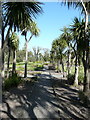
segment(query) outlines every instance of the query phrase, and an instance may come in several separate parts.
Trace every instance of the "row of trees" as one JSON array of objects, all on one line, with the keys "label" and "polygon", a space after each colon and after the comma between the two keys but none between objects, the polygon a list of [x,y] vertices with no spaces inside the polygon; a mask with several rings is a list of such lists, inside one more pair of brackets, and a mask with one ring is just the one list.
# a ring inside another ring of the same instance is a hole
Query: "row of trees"
[{"label": "row of trees", "polygon": [[[69,9],[70,6],[73,6],[74,8],[78,8],[77,7],[81,9],[81,13],[83,13],[85,17],[85,24],[84,28],[85,32],[83,33],[85,33],[84,38],[85,38],[84,42],[86,46],[85,48],[86,48],[84,52],[83,53],[84,58],[83,56],[84,60],[83,58],[84,66],[84,74],[85,72],[84,79],[84,83],[85,83],[84,87],[84,91],[88,91],[90,88],[89,84],[90,78],[90,32],[88,28],[90,23],[90,1],[86,0],[86,2],[83,1],[85,0],[81,0],[77,2],[73,2],[73,0],[70,1],[72,2],[70,2],[67,0],[64,2],[66,6],[67,4]],[[87,38],[88,36],[88,40]]]},{"label": "row of trees", "polygon": [[[59,37],[59,38],[53,41],[52,46],[51,52],[51,56],[53,59],[54,60],[58,60],[56,61],[62,64],[63,77],[64,75],[64,64],[63,59],[66,52],[67,50],[67,55],[68,59],[67,62],[67,66],[68,76],[70,73],[71,61],[71,57],[75,58],[75,63],[73,63],[75,66],[75,79],[74,84],[77,85],[78,85],[78,67],[80,63],[80,61],[82,61],[84,69],[84,91],[90,90],[89,89],[90,82],[89,79],[87,77],[87,54],[86,54],[88,50],[87,47],[87,42],[89,38],[88,34],[86,32],[85,28],[85,24],[84,20],[81,20],[81,22],[78,18],[74,18],[73,24],[68,28],[64,27],[62,31],[63,32]],[[87,29],[89,30],[89,26]]]},{"label": "row of trees", "polygon": [[[16,51],[18,47],[19,39],[16,33],[16,32],[20,32],[22,33],[20,34],[25,36],[26,45],[25,49],[26,47],[26,52],[25,69],[25,75],[24,75],[26,78],[27,74],[27,69],[28,53],[28,43],[31,39],[34,36],[32,35],[38,36],[39,32],[39,28],[38,30],[36,23],[33,20],[36,16],[37,15],[42,12],[41,4],[43,3],[37,2],[33,1],[35,2],[2,2],[2,32],[2,42],[1,40],[2,44],[1,48],[2,58],[2,62],[1,75],[3,79],[5,75],[5,49],[8,45],[8,64],[7,77],[8,75],[9,68],[10,54],[11,50],[13,50],[13,64],[12,73],[15,73],[16,69]],[[31,34],[29,39],[27,39],[27,33],[29,30]]]},{"label": "row of trees", "polygon": [[[50,61],[50,53],[48,49],[44,48],[37,47],[33,47],[32,50],[33,51],[28,51],[28,62],[42,61],[45,62]],[[16,58],[16,62],[18,63],[21,62],[25,62],[26,48],[25,47],[21,50],[17,50]],[[8,47],[6,50],[5,48],[5,63],[7,63],[8,59],[8,53],[9,55],[8,51]],[[13,63],[13,51],[10,51],[10,55],[11,53],[10,58],[9,62],[12,63]]]},{"label": "row of trees", "polygon": [[[39,2],[35,2],[36,1],[32,2],[2,2],[2,39],[1,43],[2,43],[1,49],[2,57],[2,63],[1,74],[3,79],[5,75],[4,73],[5,73],[4,65],[5,61],[5,49],[7,44],[8,44],[8,48],[10,48],[10,41],[11,37],[13,42],[13,36],[16,36],[15,34],[16,31],[20,32],[25,36],[26,46],[26,52],[25,73],[25,77],[27,73],[27,58],[28,54],[27,50],[28,46],[28,43],[31,39],[33,35],[37,36],[39,32],[39,29],[37,29],[36,24],[33,20],[36,16],[37,15],[42,12],[41,3]],[[77,7],[81,8],[82,12],[85,16],[85,24],[82,20],[82,22],[78,21],[80,22],[80,26],[77,31],[78,24],[76,28],[74,28],[74,27],[70,30],[74,37],[72,39],[72,36],[68,31],[67,29],[64,29],[65,32],[64,33],[62,36],[62,38],[66,40],[68,51],[68,73],[71,71],[69,71],[70,66],[69,62],[70,56],[70,47],[72,47],[74,51],[76,58],[76,64],[78,63],[78,59],[79,55],[77,51],[80,51],[81,53],[84,69],[84,78],[85,76],[84,83],[85,83],[84,86],[85,87],[84,89],[85,91],[89,89],[89,85],[90,75],[89,77],[90,71],[90,60],[89,55],[90,51],[89,46],[90,39],[88,39],[89,37],[89,32],[88,28],[89,24],[90,4],[90,2],[85,2],[82,0],[81,0],[78,2],[73,2],[73,0],[70,2],[67,0],[63,2],[66,5],[68,5],[68,7],[72,6],[76,8]],[[16,51],[16,50],[14,48],[13,53],[13,73],[15,70]],[[27,39],[27,32],[30,31],[31,33],[30,37],[31,38]],[[82,47],[83,45],[81,44],[84,44],[83,51],[82,48],[78,48],[79,43]],[[63,51],[60,49],[58,50],[57,48],[57,52],[61,52]],[[79,34],[77,35],[76,31],[78,32],[79,30]],[[83,41],[78,43],[77,41]],[[59,57],[63,58],[61,57],[64,57],[60,55]],[[18,40],[18,38],[16,37],[15,39],[17,38],[17,42]],[[69,42],[69,38],[70,40],[71,42]],[[62,65],[63,67],[63,63],[62,61]],[[76,70],[77,72],[77,67]],[[59,44],[61,44],[60,42]],[[72,44],[70,43],[74,43]],[[74,46],[72,45],[74,44]],[[64,45],[63,47],[65,47]],[[58,53],[60,54],[62,53]],[[78,66],[77,64],[76,66]]]}]

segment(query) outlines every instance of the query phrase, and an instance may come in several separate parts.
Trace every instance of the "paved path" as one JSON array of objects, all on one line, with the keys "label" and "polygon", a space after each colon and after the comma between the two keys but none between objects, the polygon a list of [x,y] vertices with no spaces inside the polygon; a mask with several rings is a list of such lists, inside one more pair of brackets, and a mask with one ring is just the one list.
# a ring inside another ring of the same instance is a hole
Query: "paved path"
[{"label": "paved path", "polygon": [[39,118],[47,118],[50,120],[54,119],[55,120],[57,119],[55,118],[62,118],[66,119],[67,118],[71,120],[80,120],[78,119],[85,120],[89,120],[88,117],[88,109],[81,103],[77,100],[78,96],[78,91],[74,89],[67,86],[63,86],[61,83],[60,79],[55,79],[56,75],[55,73],[48,73],[51,71],[44,71],[40,76],[40,78],[33,84],[32,84],[29,82],[28,82],[22,86],[19,86],[19,88],[15,88],[11,90],[3,95],[2,114],[2,118],[10,118],[13,120],[16,118],[30,118],[30,120],[34,118],[37,120]]}]

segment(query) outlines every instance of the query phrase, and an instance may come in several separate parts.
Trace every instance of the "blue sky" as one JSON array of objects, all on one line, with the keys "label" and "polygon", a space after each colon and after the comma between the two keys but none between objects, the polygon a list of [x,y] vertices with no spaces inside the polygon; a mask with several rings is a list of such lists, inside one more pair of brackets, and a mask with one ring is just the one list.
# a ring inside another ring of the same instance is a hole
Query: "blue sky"
[{"label": "blue sky", "polygon": [[[34,38],[36,37],[31,38],[33,39],[29,42],[28,49],[30,50],[33,48],[31,47],[36,47],[38,46],[42,48],[46,48],[51,49],[51,45],[53,40],[57,38],[61,33],[60,28],[61,30],[64,26],[68,26],[67,27],[71,24],[72,24],[72,22],[74,18],[75,17],[76,17],[80,18],[81,16],[80,11],[78,9],[70,8],[68,11],[68,7],[63,5],[62,7],[60,3],[61,2],[47,2],[47,3],[45,2],[43,6],[42,5],[44,13],[36,17],[38,18],[35,20],[37,23],[38,28],[40,29],[40,33],[39,37]],[[19,36],[20,40],[20,49],[22,49],[25,43],[25,41],[24,37]],[[30,34],[29,32],[27,37],[31,36],[30,35]]]}]

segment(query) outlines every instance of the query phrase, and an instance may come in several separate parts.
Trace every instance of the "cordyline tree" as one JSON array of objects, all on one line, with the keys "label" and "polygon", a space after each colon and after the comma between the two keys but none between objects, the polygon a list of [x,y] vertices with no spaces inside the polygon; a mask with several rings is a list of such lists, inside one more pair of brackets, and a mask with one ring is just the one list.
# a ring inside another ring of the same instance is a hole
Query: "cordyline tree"
[{"label": "cordyline tree", "polygon": [[[74,50],[75,58],[75,79],[74,84],[77,85],[78,85],[78,68],[79,62],[81,58],[85,57],[86,56],[82,56],[82,51],[84,54],[86,45],[84,44],[85,36],[85,24],[84,20],[80,21],[79,19],[75,17],[72,25],[70,25],[70,30],[73,36],[73,41],[72,39],[73,45],[71,44],[72,49]],[[82,60],[84,68],[85,70],[85,65],[83,61]],[[85,84],[85,81],[84,82]]]},{"label": "cordyline tree", "polygon": [[90,90],[90,84],[89,86],[90,82],[90,49],[89,44],[90,46],[89,42],[90,44],[90,37],[90,36],[89,36],[88,35],[90,35],[89,31],[88,32],[88,28],[90,20],[89,21],[90,15],[90,1],[86,0],[87,1],[81,0],[74,2],[74,0],[68,1],[70,0],[64,0],[66,1],[62,2],[63,4],[68,6],[69,9],[71,6],[75,8],[77,8],[77,7],[81,9],[81,14],[82,12],[85,16],[85,32],[86,38],[87,36],[89,37],[89,38],[89,39],[87,39],[83,42],[86,44],[85,54],[86,58],[84,59],[85,65],[85,69],[86,77],[84,77],[86,82],[86,84],[84,86],[84,90],[85,92],[89,90]]},{"label": "cordyline tree", "polygon": [[70,43],[72,40],[72,36],[70,32],[69,28],[65,27],[60,31],[64,32],[61,34],[61,38],[65,40],[67,42],[68,48],[68,62],[67,64],[68,76],[71,72],[70,68],[71,64],[71,50]]},{"label": "cordyline tree", "polygon": [[2,50],[2,72],[1,74],[3,79],[4,75],[4,53],[5,41],[7,40],[4,40],[5,36],[4,37],[5,29],[8,25],[8,27],[7,29],[8,29],[7,35],[12,28],[15,30],[13,31],[20,30],[20,26],[23,25],[21,26],[26,26],[30,20],[31,20],[37,16],[35,15],[37,15],[42,12],[41,3],[42,5],[42,3],[34,1],[35,2],[4,2],[2,5],[2,20],[3,18],[2,23],[2,40],[1,44],[2,42],[2,48],[1,46]]},{"label": "cordyline tree", "polygon": [[[27,77],[27,70],[28,56],[28,44],[30,40],[31,40],[33,36],[37,37],[39,35],[39,31],[40,31],[37,26],[37,24],[33,21],[29,21],[28,26],[27,24],[25,28],[21,28],[22,30],[22,35],[26,36],[25,37],[25,45],[26,51],[25,64],[25,68],[24,77]],[[29,38],[28,40],[27,38],[27,32],[29,32],[29,30],[31,34]]]},{"label": "cordyline tree", "polygon": [[67,43],[65,39],[62,39],[61,35],[59,38],[53,41],[51,51],[51,56],[53,59],[54,60],[58,61],[57,62],[57,67],[59,70],[59,65],[61,62],[63,75],[64,78],[64,68],[63,55],[64,53],[63,52],[65,49],[67,45]]},{"label": "cordyline tree", "polygon": [[16,73],[16,50],[18,49],[19,43],[19,39],[16,33],[13,32],[10,38],[11,45],[13,53],[13,63],[12,70],[12,74]]},{"label": "cordyline tree", "polygon": [[9,75],[9,65],[10,59],[11,51],[13,51],[13,63],[12,70],[12,74],[16,73],[16,52],[18,48],[19,44],[19,39],[16,33],[12,32],[12,33],[13,34],[9,35],[8,40],[8,45],[7,43],[8,47],[8,52],[9,50],[8,55],[7,69],[7,79]]}]

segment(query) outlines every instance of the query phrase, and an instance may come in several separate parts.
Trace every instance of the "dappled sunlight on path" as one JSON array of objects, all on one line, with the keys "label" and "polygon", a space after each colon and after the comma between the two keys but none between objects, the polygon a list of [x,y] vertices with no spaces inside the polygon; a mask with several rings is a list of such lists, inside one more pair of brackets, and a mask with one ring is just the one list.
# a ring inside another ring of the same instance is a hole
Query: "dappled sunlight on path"
[{"label": "dappled sunlight on path", "polygon": [[53,86],[56,98],[57,98],[59,106],[59,113],[61,118],[65,118],[65,117],[70,119],[79,120],[79,119],[84,120],[89,120],[89,108],[88,108],[82,103],[78,97],[78,89],[72,86],[70,86],[72,87],[68,86],[67,82],[68,83],[66,79],[63,78],[59,79],[58,80],[58,75],[56,79],[55,75],[56,77],[55,73],[52,78],[53,80]]},{"label": "dappled sunlight on path", "polygon": [[58,115],[58,108],[57,103],[55,97],[53,93],[52,83],[49,78],[49,74],[48,76],[45,72],[44,74],[42,74],[40,78],[32,85],[28,83],[28,84],[26,83],[23,87],[15,88],[6,93],[5,94],[3,97],[2,115],[2,117],[17,118],[56,118],[60,117]]},{"label": "dappled sunlight on path", "polygon": [[[2,113],[1,112],[2,118],[9,118],[13,119],[20,118],[29,118],[31,119],[36,118],[34,119],[43,118],[53,119],[60,118],[67,118],[71,119],[76,120],[82,119],[83,120],[87,119],[88,113],[88,109],[77,99],[78,97],[78,90],[77,90],[66,85],[63,86],[62,81],[54,76],[54,72],[52,75],[51,71],[43,71],[41,75],[39,75],[39,78],[34,83],[28,82],[16,88],[11,89],[9,92],[4,92],[3,96]],[[66,81],[67,80],[63,80],[65,84]]]}]

